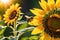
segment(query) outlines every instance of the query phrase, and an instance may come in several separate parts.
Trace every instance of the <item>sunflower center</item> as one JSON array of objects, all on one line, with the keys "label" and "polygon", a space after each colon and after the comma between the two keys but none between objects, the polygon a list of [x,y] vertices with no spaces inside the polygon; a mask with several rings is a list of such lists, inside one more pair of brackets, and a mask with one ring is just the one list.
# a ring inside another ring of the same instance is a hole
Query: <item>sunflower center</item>
[{"label": "sunflower center", "polygon": [[55,31],[59,29],[60,29],[60,18],[54,17],[52,17],[48,19],[47,24],[48,28],[53,31]]},{"label": "sunflower center", "polygon": [[10,20],[14,19],[17,13],[15,10],[10,14],[9,20],[10,18]]},{"label": "sunflower center", "polygon": [[44,17],[43,21],[43,25],[45,29],[45,32],[49,34],[51,36],[56,37],[60,37],[60,9],[58,8],[59,9],[55,9],[47,13]]}]

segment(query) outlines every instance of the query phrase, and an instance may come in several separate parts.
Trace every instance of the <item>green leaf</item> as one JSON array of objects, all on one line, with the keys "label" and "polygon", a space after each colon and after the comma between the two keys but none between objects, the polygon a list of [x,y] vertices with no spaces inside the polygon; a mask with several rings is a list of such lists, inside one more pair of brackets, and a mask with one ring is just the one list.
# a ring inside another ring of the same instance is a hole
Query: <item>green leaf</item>
[{"label": "green leaf", "polygon": [[40,34],[36,35],[31,35],[31,31],[28,31],[27,33],[27,31],[24,33],[19,37],[19,40],[38,40],[40,36],[38,35]]},{"label": "green leaf", "polygon": [[20,40],[28,40],[28,37],[25,37]]},{"label": "green leaf", "polygon": [[0,26],[4,26],[5,24],[3,20],[0,20]]},{"label": "green leaf", "polygon": [[6,37],[13,36],[13,30],[11,28],[7,27],[4,32],[4,36]]},{"label": "green leaf", "polygon": [[1,28],[0,26],[0,38],[4,36],[3,35],[5,28]]},{"label": "green leaf", "polygon": [[28,27],[28,23],[26,22],[27,23],[19,24],[17,30],[20,30]]},{"label": "green leaf", "polygon": [[38,40],[38,36],[32,36],[28,38],[30,39],[28,40]]}]

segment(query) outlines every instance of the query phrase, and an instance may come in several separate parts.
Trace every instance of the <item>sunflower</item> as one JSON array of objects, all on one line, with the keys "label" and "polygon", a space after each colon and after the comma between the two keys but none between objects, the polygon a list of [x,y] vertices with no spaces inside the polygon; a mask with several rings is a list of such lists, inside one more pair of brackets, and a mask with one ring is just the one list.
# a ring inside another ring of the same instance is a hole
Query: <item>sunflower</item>
[{"label": "sunflower", "polygon": [[41,7],[41,9],[35,8],[31,9],[30,11],[34,14],[36,15],[32,18],[34,19],[31,19],[29,23],[30,25],[34,25],[38,27],[34,28],[34,31],[33,29],[32,34],[37,34],[41,33],[40,38],[39,40],[60,40],[60,0],[50,0],[44,1],[46,0],[41,0],[39,3]]},{"label": "sunflower", "polygon": [[9,7],[11,8],[7,9],[7,11],[5,12],[4,19],[6,24],[7,22],[7,25],[12,24],[13,24],[13,21],[14,23],[19,16],[19,12],[21,7],[20,8],[18,3],[17,2],[14,6],[14,4]]}]

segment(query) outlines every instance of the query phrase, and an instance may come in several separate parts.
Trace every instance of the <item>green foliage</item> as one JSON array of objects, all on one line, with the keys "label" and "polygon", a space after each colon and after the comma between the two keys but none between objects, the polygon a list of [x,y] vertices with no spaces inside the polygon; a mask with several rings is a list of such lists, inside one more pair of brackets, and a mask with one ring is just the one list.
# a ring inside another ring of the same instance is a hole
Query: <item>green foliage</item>
[{"label": "green foliage", "polygon": [[2,38],[3,37],[3,33],[5,29],[0,27],[0,38]]},{"label": "green foliage", "polygon": [[5,26],[5,24],[3,20],[0,20],[0,24],[1,26]]},{"label": "green foliage", "polygon": [[6,37],[13,36],[13,30],[9,27],[7,27],[4,32],[4,36]]},{"label": "green foliage", "polygon": [[[15,32],[29,27],[31,26],[27,23],[29,22],[21,23],[23,24],[18,24],[17,29],[17,31],[15,28],[11,28],[10,26],[5,28],[4,26],[6,26],[6,25],[2,19],[0,22],[0,25],[4,27],[1,27],[0,28],[0,38],[5,37],[15,36],[14,35],[14,33]],[[24,5],[27,1],[27,7],[25,11],[25,13],[28,13],[26,15],[32,16],[36,16],[35,15],[31,13],[29,9],[31,8],[31,9],[35,7],[37,8],[41,8],[39,5],[38,1],[40,0],[26,0],[26,2],[24,1],[25,2],[21,2],[24,0],[15,0],[14,3],[14,4],[17,3],[22,3],[21,6],[23,5],[24,7]],[[19,40],[38,40],[39,39],[39,35],[31,35],[31,31],[33,30],[27,30],[29,31],[24,31],[25,33],[24,32],[21,36],[20,34]],[[8,9],[4,9],[4,6],[0,8],[0,14],[3,18],[3,14],[5,14],[5,11]],[[21,18],[22,19],[27,20],[25,19],[27,18],[24,19],[25,16],[25,14],[23,18],[22,17],[21,15],[20,18],[18,20],[19,22]],[[10,40],[16,40],[16,38],[10,38]],[[9,38],[4,38],[4,40],[9,40]],[[15,29],[15,31],[13,32],[13,29]],[[12,26],[13,26],[13,25],[12,24]]]},{"label": "green foliage", "polygon": [[38,40],[39,38],[39,34],[37,35],[31,35],[31,31],[26,31],[26,32],[22,34],[19,38],[19,40]]},{"label": "green foliage", "polygon": [[8,38],[4,38],[6,39],[2,39],[5,40],[10,40]]},{"label": "green foliage", "polygon": [[5,14],[5,10],[2,6],[2,8],[0,8],[0,15],[3,17],[4,12]]},{"label": "green foliage", "polygon": [[17,30],[20,30],[28,27],[29,26],[27,22],[26,22],[22,24],[19,24]]}]

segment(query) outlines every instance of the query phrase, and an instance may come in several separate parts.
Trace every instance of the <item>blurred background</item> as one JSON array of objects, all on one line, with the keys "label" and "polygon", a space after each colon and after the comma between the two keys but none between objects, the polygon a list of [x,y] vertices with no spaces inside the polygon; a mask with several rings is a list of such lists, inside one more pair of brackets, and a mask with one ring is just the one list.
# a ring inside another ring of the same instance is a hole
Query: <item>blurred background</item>
[{"label": "blurred background", "polygon": [[0,15],[2,16],[5,12],[10,6],[11,5],[17,3],[19,3],[22,8],[21,11],[25,14],[23,15],[27,15],[30,16],[34,14],[30,14],[32,13],[28,10],[30,9],[36,8],[40,8],[39,5],[38,1],[40,0],[0,0]]},{"label": "blurred background", "polygon": [[[27,18],[25,17],[26,14],[27,16],[35,16],[30,12],[30,9],[33,9],[33,8],[42,8],[40,7],[39,2],[40,0],[0,0],[0,15],[3,18],[3,16],[5,14],[5,11],[13,4],[19,3],[22,8],[20,9],[22,11],[22,13],[24,13],[23,16],[22,20],[27,21]],[[37,38],[35,40],[38,40],[38,37],[39,35],[34,36],[34,35],[31,35],[31,31],[26,32],[19,38],[19,40],[24,40],[27,39],[28,40],[29,39],[29,40],[33,40],[34,38]],[[12,32],[12,29],[8,27],[6,29],[4,29],[4,32],[3,32],[3,29],[2,28],[0,28],[0,32],[2,32],[2,33],[0,33],[0,38],[1,38],[1,36],[3,37],[3,36],[8,37],[14,34],[9,32]],[[29,26],[27,22],[24,23],[19,25],[19,24],[17,30],[20,30],[31,26],[30,25]],[[0,21],[0,24],[3,24],[3,22],[2,21]],[[8,40],[8,39],[5,39],[5,40]],[[2,34],[2,33],[4,33]],[[24,39],[24,38],[26,38]],[[29,38],[27,39],[27,38]]]}]

